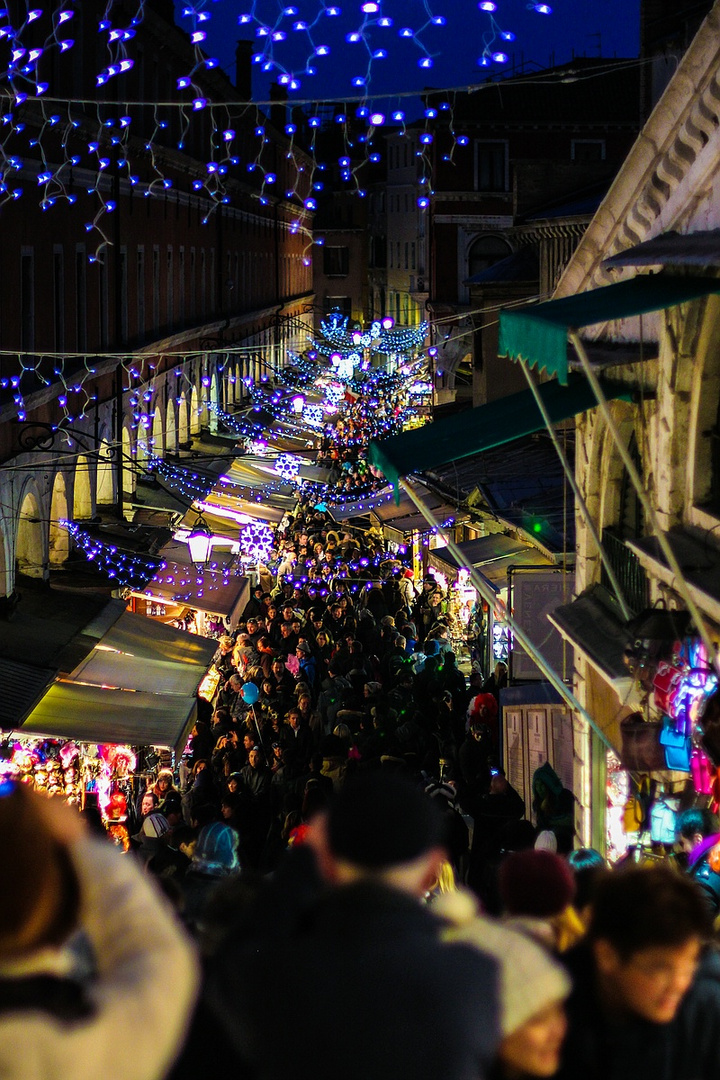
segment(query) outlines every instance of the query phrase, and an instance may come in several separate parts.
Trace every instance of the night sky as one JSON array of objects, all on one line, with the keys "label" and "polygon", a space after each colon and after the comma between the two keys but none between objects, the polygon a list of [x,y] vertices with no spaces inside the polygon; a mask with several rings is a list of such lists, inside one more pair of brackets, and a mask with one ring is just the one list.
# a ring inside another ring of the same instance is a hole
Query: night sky
[{"label": "night sky", "polygon": [[[370,48],[387,50],[387,58],[372,61],[370,92],[385,95],[428,87],[446,88],[466,86],[522,67],[527,72],[570,60],[573,55],[635,57],[639,51],[639,0],[550,0],[552,14],[537,14],[525,0],[496,0],[497,9],[492,16],[480,10],[474,0],[383,0],[380,15],[394,19],[392,28],[371,28]],[[235,0],[218,0],[204,7],[212,16],[202,27],[208,34],[205,51],[216,58],[234,80],[234,46],[239,37],[256,40],[259,49],[264,41],[255,37],[256,24],[238,27],[237,18],[240,12],[253,12],[258,20],[272,26],[285,6],[294,5],[299,14],[283,18],[280,29],[287,32],[287,39],[274,45],[276,58],[289,71],[297,72],[301,82],[300,90],[289,95],[291,100],[323,100],[356,96],[364,90],[352,87],[351,78],[366,75],[370,53],[364,43],[346,43],[346,34],[358,30],[362,22],[361,0],[335,0],[342,14],[332,19],[323,14],[311,32],[312,44],[305,32],[291,29],[299,18],[311,23],[319,11],[319,0]],[[493,39],[493,18],[497,29],[515,34],[515,40],[493,40],[490,49],[507,53],[509,63],[482,69],[477,62],[483,51],[483,38]],[[433,68],[421,69],[417,62],[424,54],[412,38],[400,38],[398,31],[406,26],[416,31],[429,22],[429,15],[445,17],[445,26],[427,25],[419,37],[433,58]],[[277,80],[278,70],[264,75],[257,64],[253,68],[253,97],[257,102],[267,100],[269,82]],[[312,77],[299,75],[314,45],[330,45],[330,54],[314,60],[318,73]],[[191,31],[190,20],[178,17],[182,6],[177,2],[178,23]]]}]

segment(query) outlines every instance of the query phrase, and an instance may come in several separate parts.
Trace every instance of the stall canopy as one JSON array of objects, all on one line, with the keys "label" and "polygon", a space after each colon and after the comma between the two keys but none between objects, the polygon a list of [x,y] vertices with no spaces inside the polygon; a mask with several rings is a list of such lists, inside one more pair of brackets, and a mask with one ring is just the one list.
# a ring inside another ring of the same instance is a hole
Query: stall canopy
[{"label": "stall canopy", "polygon": [[169,561],[148,584],[146,590],[137,592],[138,596],[146,596],[169,603],[180,604],[194,609],[226,618],[234,626],[249,597],[248,579],[243,576],[237,576],[208,568],[198,568],[192,565]]},{"label": "stall canopy", "polygon": [[500,311],[498,355],[505,355],[556,376],[563,385],[568,385],[568,330],[653,312],[720,292],[720,279],[704,277],[685,277],[660,274],[656,275],[639,275],[629,280],[535,305]]},{"label": "stall canopy", "polygon": [[[415,530],[428,531],[429,527],[426,520],[411,499],[406,495],[402,495],[397,502],[385,500],[371,511],[382,526],[391,528],[402,534],[407,534]],[[410,486],[437,520],[442,524],[457,523],[459,512],[456,505],[422,485],[414,483]]]},{"label": "stall canopy", "polygon": [[220,517],[222,510],[243,514],[253,518],[276,523],[280,521],[286,511],[294,509],[297,499],[274,493],[263,494],[261,499],[246,498],[228,493],[223,489],[215,489],[207,498],[206,505],[219,512]]},{"label": "stall canopy", "polygon": [[696,266],[705,268],[720,266],[720,229],[682,233],[675,231],[668,231],[613,255],[603,261],[603,267],[658,265],[671,266]]},{"label": "stall canopy", "polygon": [[430,558],[454,569],[465,567],[473,567],[480,573],[497,593],[507,587],[507,572],[510,567],[545,566],[554,566],[553,561],[533,546],[503,534],[493,534],[459,544],[458,547],[463,556],[463,561],[459,562],[447,548],[438,548],[431,551]]},{"label": "stall canopy", "polygon": [[[532,392],[528,389],[431,424],[378,442],[370,442],[369,460],[380,469],[391,483],[397,484],[399,477],[419,472],[499,446],[544,429],[545,424]],[[597,405],[594,393],[583,376],[571,376],[566,387],[554,381],[539,386],[539,392],[552,423],[559,423]],[[628,397],[630,392],[626,386],[604,383],[603,388],[607,398]]]},{"label": "stall canopy", "polygon": [[216,646],[214,641],[168,627],[150,623],[145,617],[125,612],[114,626],[70,674],[55,681],[18,730],[19,735],[41,736],[93,743],[127,743],[133,745],[155,745],[181,751],[195,714],[197,688],[211,662]]},{"label": "stall canopy", "polygon": [[195,715],[196,699],[183,696],[154,694],[58,681],[50,689],[19,730],[18,734],[70,740],[77,742],[161,746],[181,753]]},{"label": "stall canopy", "polygon": [[379,491],[354,500],[340,502],[328,508],[329,514],[336,523],[348,520],[352,518],[366,515],[384,505],[391,502],[393,495],[392,488],[388,486]]}]

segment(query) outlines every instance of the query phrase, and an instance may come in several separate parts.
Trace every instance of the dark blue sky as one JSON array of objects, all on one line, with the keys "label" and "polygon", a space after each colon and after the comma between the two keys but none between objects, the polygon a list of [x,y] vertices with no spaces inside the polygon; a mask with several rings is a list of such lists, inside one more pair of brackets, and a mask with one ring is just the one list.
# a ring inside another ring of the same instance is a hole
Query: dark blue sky
[{"label": "dark blue sky", "polygon": [[[482,81],[490,73],[511,72],[513,63],[544,67],[569,60],[575,54],[593,56],[636,56],[639,48],[639,0],[548,0],[553,9],[551,15],[537,14],[526,0],[497,0],[493,17],[478,9],[477,0],[426,0],[382,0],[381,16],[393,18],[392,28],[371,28],[371,49],[386,49],[388,58],[373,60],[371,91],[387,95],[427,87],[458,87]],[[284,17],[278,26],[288,37],[274,46],[276,58],[286,69],[300,72],[314,45],[330,45],[330,54],[316,58],[317,75],[301,77],[301,88],[289,98],[323,100],[362,94],[362,89],[352,87],[352,77],[366,74],[369,52],[363,43],[346,43],[345,36],[361,27],[361,0],[335,0],[342,13],[337,17],[322,16],[311,31],[312,43],[304,31],[292,31],[293,24],[302,18],[310,24],[318,12],[321,0],[255,0],[254,15],[261,21],[273,27],[282,9],[291,5],[298,9],[298,15]],[[204,7],[212,16],[201,28],[208,31],[206,52],[217,57],[230,76],[234,77],[234,48],[238,37],[254,38],[258,49],[263,42],[254,35],[257,24],[237,26],[238,13],[254,11],[252,0],[215,0]],[[491,48],[508,53],[509,64],[484,70],[476,64],[483,51],[483,36],[493,37],[492,18],[500,30],[513,32],[515,41],[499,40]],[[433,68],[421,69],[417,62],[424,54],[412,38],[401,37],[398,31],[406,26],[417,31],[431,16],[445,16],[445,26],[427,25],[419,38],[433,57]],[[256,101],[267,99],[269,83],[277,78],[278,71],[265,75],[254,65],[253,95]],[[190,31],[189,20],[178,18],[179,24]]]}]

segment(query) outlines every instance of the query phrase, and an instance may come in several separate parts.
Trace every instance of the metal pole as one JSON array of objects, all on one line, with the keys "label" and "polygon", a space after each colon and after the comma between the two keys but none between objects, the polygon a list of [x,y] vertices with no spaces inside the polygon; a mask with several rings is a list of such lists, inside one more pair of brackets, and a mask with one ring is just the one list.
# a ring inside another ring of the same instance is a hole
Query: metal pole
[{"label": "metal pole", "polygon": [[[607,748],[614,751],[614,748],[605,734],[535,646],[505,606],[506,618],[514,636],[534,659],[549,681],[570,708],[580,714]],[[399,478],[398,483],[431,527],[442,530],[442,526],[435,518],[409,484],[404,478]],[[470,578],[476,591],[486,600],[492,609],[498,604],[497,598],[490,586],[477,572],[474,567],[468,567]],[[461,552],[454,541],[448,536],[447,547],[461,568],[466,564]]]},{"label": "metal pole", "polygon": [[544,403],[526,365],[522,364],[522,368],[535,400],[574,494],[583,517],[593,539],[613,589],[622,611],[623,617],[627,622],[631,617],[631,613],[628,608],[618,581],[608,556],[603,548],[601,540],[569,463],[560,443]]}]

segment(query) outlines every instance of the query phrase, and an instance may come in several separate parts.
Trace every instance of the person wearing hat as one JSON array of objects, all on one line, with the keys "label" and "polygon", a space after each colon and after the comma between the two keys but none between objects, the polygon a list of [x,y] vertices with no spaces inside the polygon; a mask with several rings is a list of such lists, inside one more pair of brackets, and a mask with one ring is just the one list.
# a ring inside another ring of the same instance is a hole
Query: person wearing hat
[{"label": "person wearing hat", "polygon": [[496,921],[474,912],[474,901],[465,893],[458,904],[458,897],[442,897],[435,909],[454,924],[445,933],[446,941],[467,943],[494,957],[498,962],[500,973],[500,1024],[502,1036],[495,1065],[491,1072],[492,1080],[518,1080],[523,1077],[553,1077],[558,1069],[567,1026],[564,1004],[571,991],[571,980],[566,970],[542,946],[516,930],[509,929]]},{"label": "person wearing hat", "polygon": [[154,811],[144,818],[140,831],[131,838],[137,846],[135,850],[138,858],[146,865],[165,845],[170,828],[168,821],[161,813]]},{"label": "person wearing hat", "polygon": [[205,910],[223,880],[240,872],[240,861],[238,855],[239,837],[237,831],[227,823],[216,821],[204,826],[200,831],[193,849],[190,864],[181,882],[184,903],[183,908],[183,918],[193,933],[199,934],[203,932]]},{"label": "person wearing hat", "polygon": [[501,862],[498,878],[500,900],[507,923],[531,935],[553,950],[563,952],[580,940],[584,933],[584,927],[573,906],[576,888],[574,876],[566,860],[546,848],[534,848],[511,853]]},{"label": "person wearing hat", "polygon": [[297,678],[307,683],[311,690],[315,687],[318,677],[317,662],[315,657],[313,656],[311,647],[307,640],[301,638],[298,642],[295,652],[298,662],[299,668]]},{"label": "person wearing hat", "polygon": [[[60,800],[40,796],[24,785],[4,778],[0,783],[0,848],[3,858],[3,887],[0,891],[0,1075],[6,1080],[91,1080],[99,1076],[111,1076],[116,1080],[162,1080],[179,1048],[198,989],[198,965],[189,942],[149,878],[131,857],[124,856],[111,844],[86,832],[79,814]],[[91,982],[78,967],[78,932],[91,946],[95,967]]]}]

